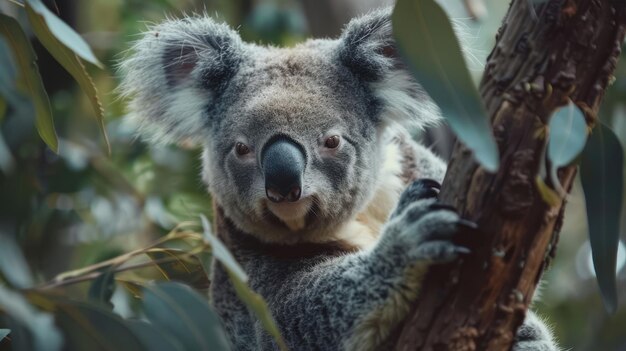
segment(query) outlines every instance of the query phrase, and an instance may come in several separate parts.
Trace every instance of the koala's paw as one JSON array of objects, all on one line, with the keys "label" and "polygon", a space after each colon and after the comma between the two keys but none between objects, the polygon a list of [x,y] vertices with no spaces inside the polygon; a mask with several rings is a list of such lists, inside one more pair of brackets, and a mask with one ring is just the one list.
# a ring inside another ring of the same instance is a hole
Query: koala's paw
[{"label": "koala's paw", "polygon": [[410,205],[418,200],[431,199],[436,199],[438,195],[441,185],[437,181],[429,179],[420,179],[415,181],[407,188],[402,193],[395,210],[391,217],[392,218],[400,214]]},{"label": "koala's paw", "polygon": [[559,349],[553,339],[549,330],[534,313],[530,312],[529,313],[522,326],[518,329],[512,351],[558,351]]},{"label": "koala's paw", "polygon": [[411,261],[424,261],[434,263],[445,263],[454,260],[461,254],[469,253],[469,249],[455,244],[454,240],[464,227],[476,231],[476,224],[460,218],[454,208],[436,202],[439,184],[429,180],[421,180],[415,182],[403,193],[396,212],[390,221],[383,236],[381,244],[386,245],[393,250],[394,257],[402,256],[406,257]]}]

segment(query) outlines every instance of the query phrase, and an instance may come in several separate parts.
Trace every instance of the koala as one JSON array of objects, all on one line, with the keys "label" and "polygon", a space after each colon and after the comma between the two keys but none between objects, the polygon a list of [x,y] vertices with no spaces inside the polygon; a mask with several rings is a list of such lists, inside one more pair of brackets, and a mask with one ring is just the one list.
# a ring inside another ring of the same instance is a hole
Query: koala
[{"label": "koala", "polygon": [[[168,20],[149,29],[121,63],[122,93],[128,99],[129,119],[147,141],[155,143],[193,142],[203,147],[203,178],[212,196],[218,216],[217,232],[249,275],[251,287],[264,297],[290,350],[383,350],[392,348],[390,336],[408,314],[411,303],[418,297],[423,276],[431,265],[449,262],[470,253],[454,241],[462,228],[475,229],[475,224],[463,219],[452,208],[437,203],[438,190],[446,170],[445,163],[425,147],[411,140],[410,131],[438,123],[441,112],[398,58],[391,30],[390,9],[381,9],[352,20],[337,39],[312,39],[290,48],[269,47],[243,42],[233,29],[204,15]],[[235,293],[224,267],[216,261],[213,268],[210,300],[222,320],[234,350],[276,350],[278,346]],[[531,312],[517,334],[514,351],[557,350],[548,328]]]}]

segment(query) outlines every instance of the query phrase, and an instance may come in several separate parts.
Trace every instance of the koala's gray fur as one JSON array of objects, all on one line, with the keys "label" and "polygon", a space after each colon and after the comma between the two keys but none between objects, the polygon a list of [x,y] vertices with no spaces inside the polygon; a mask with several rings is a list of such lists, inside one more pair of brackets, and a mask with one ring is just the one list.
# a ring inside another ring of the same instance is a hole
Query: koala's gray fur
[{"label": "koala's gray fur", "polygon": [[[429,264],[450,261],[467,251],[451,241],[463,223],[455,212],[436,204],[436,185],[431,181],[418,181],[407,187],[411,180],[426,178],[442,181],[446,164],[425,148],[409,140],[407,129],[423,127],[439,120],[439,111],[396,57],[388,9],[376,11],[350,22],[339,39],[310,40],[292,48],[266,47],[242,42],[235,31],[205,16],[169,20],[150,29],[122,63],[122,92],[130,99],[130,117],[145,138],[155,143],[190,141],[203,145],[203,176],[223,217],[217,231],[249,274],[251,286],[265,298],[288,346],[294,350],[384,350],[390,333],[406,315],[411,302],[418,296],[421,279]],[[264,143],[278,135],[285,135],[302,146],[307,158],[301,201],[284,210],[267,202],[258,156]],[[238,300],[221,264],[215,263],[210,299],[223,320],[235,350],[271,350],[277,347],[246,307]],[[518,334],[514,351],[557,350],[545,326],[532,313]],[[341,145],[332,151],[324,147],[324,139],[331,135],[341,136]],[[237,142],[246,144],[252,152],[244,156],[235,153],[234,147]]]}]

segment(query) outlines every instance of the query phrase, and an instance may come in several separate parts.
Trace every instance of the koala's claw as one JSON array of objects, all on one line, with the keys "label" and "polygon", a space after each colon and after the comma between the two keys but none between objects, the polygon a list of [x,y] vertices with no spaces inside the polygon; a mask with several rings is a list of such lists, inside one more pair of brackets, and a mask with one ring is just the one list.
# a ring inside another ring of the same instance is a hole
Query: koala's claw
[{"label": "koala's claw", "polygon": [[456,208],[453,206],[436,202],[434,203],[433,203],[428,207],[432,210],[446,210],[454,212],[457,212]]},{"label": "koala's claw", "polygon": [[447,263],[456,260],[460,255],[467,254],[471,252],[468,248],[454,245],[451,241],[430,241],[419,246],[418,251],[418,256],[423,260],[435,263]]},{"label": "koala's claw", "polygon": [[472,221],[470,221],[462,218],[457,221],[458,225],[466,228],[472,230],[478,230],[478,224]]},{"label": "koala's claw", "polygon": [[423,178],[414,182],[414,183],[418,183],[422,185],[423,186],[437,189],[438,190],[442,189],[441,188],[441,184],[437,181],[432,179],[427,178]]},{"label": "koala's claw", "polygon": [[454,208],[446,205],[439,205],[434,203],[435,199],[427,199],[415,202],[409,205],[396,219],[393,226],[389,228],[388,236],[396,249],[406,252],[407,258],[411,261],[423,261],[431,263],[446,263],[452,261],[461,255],[470,253],[469,249],[456,243],[456,237],[467,228],[473,230],[478,227],[475,223],[460,218]]},{"label": "koala's claw", "polygon": [[436,203],[440,187],[438,182],[428,179],[422,179],[412,183],[401,196],[398,207],[392,216],[392,224],[388,227],[385,242],[391,244],[392,250],[402,251],[407,259],[412,262],[416,260],[432,263],[447,263],[457,258],[461,255],[470,253],[469,249],[458,244],[457,235],[468,230],[475,231],[478,227],[476,223],[459,217],[456,208],[446,204]]},{"label": "koala's claw", "polygon": [[421,180],[414,181],[402,194],[398,202],[396,210],[392,216],[393,217],[399,214],[411,204],[419,200],[432,199],[437,199],[441,185],[437,181],[430,179],[419,179]]}]

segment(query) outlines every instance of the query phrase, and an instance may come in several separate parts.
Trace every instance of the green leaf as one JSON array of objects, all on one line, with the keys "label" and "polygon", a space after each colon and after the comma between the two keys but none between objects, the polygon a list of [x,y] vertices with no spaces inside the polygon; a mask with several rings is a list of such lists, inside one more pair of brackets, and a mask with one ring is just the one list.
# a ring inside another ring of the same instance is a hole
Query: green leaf
[{"label": "green leaf", "polygon": [[0,37],[0,95],[8,99],[16,88],[16,84],[17,75],[16,66],[13,58],[10,52],[10,48],[5,38]]},{"label": "green leaf", "polygon": [[35,345],[36,339],[30,331],[30,329],[23,324],[7,316],[0,313],[0,324],[11,330],[10,335],[4,340],[0,340],[0,350],[37,350]]},{"label": "green leaf", "polygon": [[[15,163],[13,157],[10,150],[8,146],[5,142],[4,137],[0,131],[0,170],[6,174],[12,173]],[[1,108],[0,109],[0,121],[2,118],[2,112]],[[2,99],[0,98],[0,108],[1,106]]]},{"label": "green leaf", "polygon": [[5,38],[0,35],[0,123],[8,110],[8,106],[12,106],[12,113],[18,118],[34,118],[35,113],[32,104],[29,99],[18,91],[17,81],[18,77],[15,61],[11,52],[12,51]]},{"label": "green leaf", "polygon": [[210,243],[214,257],[223,264],[228,273],[231,282],[238,296],[255,314],[260,321],[263,327],[275,340],[281,350],[286,351],[287,347],[274,320],[264,299],[247,285],[248,277],[229,251],[224,245],[212,232],[210,224],[206,217],[202,215],[200,216],[203,228],[204,238]]},{"label": "green leaf", "polygon": [[11,333],[11,330],[9,329],[0,329],[0,341],[1,341]]},{"label": "green leaf", "polygon": [[0,232],[0,271],[7,281],[7,282],[17,288],[23,289],[32,287],[34,283],[30,269],[23,255],[21,249],[10,234],[4,232]]},{"label": "green leaf", "polygon": [[535,178],[535,182],[538,191],[544,202],[545,202],[552,207],[558,206],[561,202],[562,198],[560,194],[556,192],[547,185],[541,177],[540,175]]},{"label": "green leaf", "polygon": [[228,271],[229,277],[240,300],[244,302],[248,308],[254,312],[263,327],[274,339],[279,347],[283,351],[287,351],[288,349],[272,316],[269,310],[269,308],[262,296],[253,291],[249,286],[230,271]]},{"label": "green leaf", "polygon": [[114,269],[118,266],[113,265],[108,268],[94,280],[89,289],[88,293],[88,297],[90,300],[112,309],[113,305],[110,300],[115,290],[115,279],[114,281],[115,274]]},{"label": "green leaf", "polygon": [[441,109],[451,128],[463,143],[474,152],[475,157],[486,170],[494,172],[498,168],[499,162],[498,151],[482,101],[467,69],[460,47],[449,19],[443,9],[433,0],[398,0],[393,12],[392,19],[394,34],[399,52],[413,72],[416,78]]},{"label": "green leaf", "polygon": [[582,151],[587,140],[587,126],[583,112],[572,102],[570,101],[568,105],[557,110],[550,120],[549,127],[550,132],[549,137],[547,155],[550,161],[551,168],[550,171],[552,182],[562,196],[567,193],[562,189],[557,174],[558,169],[571,163]]},{"label": "green leaf", "polygon": [[549,126],[550,130],[548,146],[548,157],[555,168],[559,168],[570,164],[583,150],[587,140],[587,127],[583,112],[573,103],[570,101],[568,105],[557,110],[550,120]]},{"label": "green leaf", "polygon": [[[5,100],[1,94],[0,95],[0,123],[2,122],[6,114],[8,108],[6,100]],[[2,63],[0,60],[0,65],[2,65]]]},{"label": "green leaf", "polygon": [[622,198],[624,187],[624,158],[623,149],[616,135],[607,127],[600,123],[593,131],[582,154],[580,170],[581,180],[585,196],[590,241],[593,261],[597,279],[606,309],[611,313],[615,312],[617,308],[616,275],[616,267],[619,236],[620,215],[622,206]]},{"label": "green leaf", "polygon": [[131,329],[140,339],[147,350],[154,351],[185,351],[181,343],[161,329],[158,329],[155,325],[139,320],[127,320],[126,322]]},{"label": "green leaf", "polygon": [[14,54],[18,64],[19,76],[18,80],[22,87],[29,95],[35,107],[36,121],[36,127],[41,137],[44,141],[53,151],[58,152],[58,140],[54,125],[49,99],[42,82],[36,62],[37,59],[33,49],[27,37],[17,21],[11,17],[0,13],[0,34],[5,37]]},{"label": "green leaf", "polygon": [[[204,269],[201,261],[194,255],[188,255],[185,251],[176,249],[164,249],[160,248],[150,250],[145,252],[155,263],[158,269],[163,275],[167,279],[171,281],[179,281],[191,286],[199,290],[208,290],[210,283],[208,275]],[[159,262],[167,259],[174,259],[173,261]]]},{"label": "green leaf", "polygon": [[118,279],[117,282],[119,283],[131,293],[133,297],[141,299],[143,296],[143,287],[139,284],[133,281],[128,280]]},{"label": "green leaf", "polygon": [[26,328],[32,337],[34,348],[41,351],[55,351],[60,350],[63,342],[63,338],[59,329],[55,326],[53,317],[49,313],[41,312],[36,309],[19,293],[10,290],[0,284],[0,309],[10,317]]},{"label": "green leaf", "polygon": [[235,275],[238,279],[246,283],[249,279],[243,269],[224,245],[212,232],[210,224],[208,220],[204,215],[200,215],[203,228],[203,234],[206,241],[211,245],[213,257],[216,259],[226,267],[228,271]]},{"label": "green leaf", "polygon": [[40,0],[26,0],[25,4],[27,8],[30,7],[33,11],[42,16],[50,32],[66,47],[85,60],[99,67],[103,66],[97,59],[89,46],[80,35],[48,9]]},{"label": "green leaf", "polygon": [[225,333],[218,317],[209,305],[205,298],[187,286],[172,282],[163,282],[152,285],[144,286],[143,310],[150,322],[174,336],[181,342],[186,350],[226,350],[230,349]]},{"label": "green leaf", "polygon": [[66,337],[65,349],[76,350],[134,351],[147,350],[143,345],[140,340],[122,318],[97,304],[71,300],[59,295],[33,293],[28,294],[31,302],[54,313],[57,324],[63,330]]},{"label": "green leaf", "polygon": [[53,33],[48,25],[44,16],[33,8],[30,1],[25,4],[26,13],[34,33],[42,44],[55,59],[58,62],[71,74],[90,101],[97,121],[108,151],[110,152],[110,146],[104,123],[104,112],[94,83],[80,59],[72,49],[62,43]]}]

